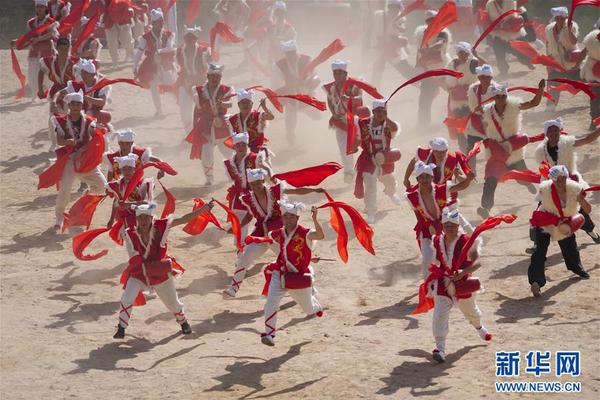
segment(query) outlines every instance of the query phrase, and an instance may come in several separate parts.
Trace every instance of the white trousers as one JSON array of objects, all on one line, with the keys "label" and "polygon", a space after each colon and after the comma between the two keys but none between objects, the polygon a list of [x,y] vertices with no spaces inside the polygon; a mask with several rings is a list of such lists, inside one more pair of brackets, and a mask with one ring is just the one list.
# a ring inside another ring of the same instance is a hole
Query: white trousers
[{"label": "white trousers", "polygon": [[231,149],[227,148],[224,143],[225,139],[220,139],[214,143],[216,144],[205,143],[202,148],[202,154],[201,159],[206,179],[212,182],[214,179],[214,151],[217,146],[224,159],[231,158]]},{"label": "white trousers", "polygon": [[90,193],[95,194],[104,194],[107,181],[105,177],[98,166],[92,171],[85,173],[76,173],[73,164],[73,157],[71,157],[67,163],[60,181],[60,188],[56,200],[55,212],[56,220],[56,225],[61,225],[64,220],[64,213],[69,200],[73,184],[76,179],[86,182],[90,188]]},{"label": "white trousers", "polygon": [[166,281],[154,286],[149,286],[135,278],[129,278],[126,284],[126,287],[122,294],[119,315],[119,323],[123,328],[127,328],[133,309],[133,304],[139,292],[145,289],[153,289],[161,300],[167,309],[174,314],[177,322],[181,324],[187,321],[184,311],[183,304],[178,297],[173,277],[169,277]]},{"label": "white trousers", "polygon": [[113,63],[117,63],[119,60],[119,42],[125,50],[127,58],[133,58],[133,45],[132,26],[128,24],[126,25],[121,25],[115,24],[110,28],[105,30],[107,45],[108,45],[109,53]]},{"label": "white trousers", "polygon": [[134,41],[134,42],[138,40],[144,33],[145,24],[137,20],[135,20],[135,21],[132,28],[132,37]]},{"label": "white trousers", "polygon": [[189,91],[186,87],[182,86],[179,89],[178,95],[180,112],[180,117],[183,125],[185,129],[186,134],[190,132],[193,126],[193,117],[194,103]]},{"label": "white trousers", "polygon": [[257,259],[270,249],[276,254],[276,245],[265,243],[253,243],[244,246],[243,252],[238,253],[235,265],[235,269],[231,283],[231,287],[237,292],[247,273],[247,269],[251,267]]},{"label": "white trousers", "polygon": [[348,155],[346,154],[347,138],[347,131],[336,128],[335,130],[337,142],[341,160],[344,167],[344,173],[354,173],[354,158],[352,154]]},{"label": "white trousers", "polygon": [[377,169],[374,174],[367,173],[363,173],[364,187],[364,200],[366,213],[373,216],[377,210],[377,182],[378,180],[384,184],[384,193],[392,197],[396,192],[397,184],[393,173],[381,175]]},{"label": "white trousers", "polygon": [[[27,77],[28,85],[31,91],[32,98],[36,100],[39,89],[38,82],[38,75],[41,67],[39,58],[29,57],[28,62]],[[44,77],[44,81],[46,81],[46,77]]]},{"label": "white trousers", "polygon": [[[437,349],[441,351],[445,352],[445,346],[446,340],[449,330],[449,321],[450,311],[454,304],[451,298],[437,295],[437,289],[434,292],[434,300],[435,304],[433,313],[432,330]],[[481,312],[475,301],[474,294],[469,299],[457,299],[456,304],[465,317],[471,324],[474,328],[479,329],[481,326]]]},{"label": "white trousers", "polygon": [[270,282],[268,294],[264,310],[265,328],[265,334],[270,335],[274,335],[277,327],[277,315],[280,303],[284,295],[288,293],[296,303],[298,303],[306,314],[312,315],[322,310],[322,307],[317,299],[317,290],[313,287],[301,289],[283,289],[279,272],[275,271]]},{"label": "white trousers", "polygon": [[420,235],[420,248],[422,259],[422,276],[425,280],[429,274],[429,269],[432,263],[434,263],[436,259],[435,258],[436,254],[435,250],[433,246],[433,242],[431,239],[427,239]]},{"label": "white trousers", "polygon": [[157,112],[162,114],[162,107],[160,95],[160,91],[157,85],[171,85],[175,82],[177,78],[174,71],[166,71],[159,67],[159,70],[150,84],[150,90],[152,97],[153,103]]}]

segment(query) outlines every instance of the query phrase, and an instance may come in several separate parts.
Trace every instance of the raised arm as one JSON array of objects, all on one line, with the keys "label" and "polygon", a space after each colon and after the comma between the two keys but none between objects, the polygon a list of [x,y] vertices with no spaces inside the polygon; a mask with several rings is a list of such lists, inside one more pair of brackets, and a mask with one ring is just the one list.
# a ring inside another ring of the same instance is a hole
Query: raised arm
[{"label": "raised arm", "polygon": [[411,186],[410,179],[411,174],[413,173],[416,162],[416,158],[413,158],[409,163],[406,169],[404,176],[404,182],[403,180],[404,185],[407,189]]},{"label": "raised arm", "polygon": [[193,211],[178,218],[173,219],[171,223],[171,227],[173,227],[187,223],[199,215],[212,209],[214,205],[214,199],[211,199],[211,201],[203,206]]},{"label": "raised arm", "polygon": [[541,79],[538,84],[538,91],[532,100],[520,104],[520,110],[525,110],[533,108],[539,105],[541,101],[544,94],[545,85],[546,83],[545,79]]},{"label": "raised arm", "polygon": [[600,126],[598,126],[596,130],[583,137],[576,139],[573,146],[577,147],[592,143],[593,142],[599,137],[600,137]]},{"label": "raised arm", "polygon": [[456,184],[451,186],[450,189],[451,192],[458,192],[464,190],[468,187],[475,176],[475,174],[471,171],[468,175],[467,173],[466,179]]},{"label": "raised arm", "polygon": [[298,188],[294,189],[285,189],[282,191],[286,194],[288,194],[303,195],[313,193],[323,193],[325,190],[321,188]]},{"label": "raised arm", "polygon": [[320,240],[324,239],[325,236],[322,227],[317,218],[317,212],[318,212],[316,207],[312,207],[311,212],[312,219],[315,226],[315,231],[308,232],[307,239],[312,240]]},{"label": "raised arm", "polygon": [[589,203],[585,197],[583,190],[582,190],[579,195],[578,197],[578,201],[583,211],[589,214],[591,212],[592,208],[591,204]]}]

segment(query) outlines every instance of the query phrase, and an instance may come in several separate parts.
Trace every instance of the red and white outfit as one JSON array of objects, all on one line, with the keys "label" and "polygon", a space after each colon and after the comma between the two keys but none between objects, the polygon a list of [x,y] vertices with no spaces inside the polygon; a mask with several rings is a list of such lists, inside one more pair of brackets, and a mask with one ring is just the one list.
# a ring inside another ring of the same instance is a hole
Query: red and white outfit
[{"label": "red and white outfit", "polygon": [[[481,104],[494,96],[492,93],[492,85],[495,83],[492,81],[485,92],[480,82],[477,82],[470,85],[468,91],[468,102],[469,110],[471,113]],[[486,138],[485,129],[481,115],[477,114],[472,114],[471,118],[469,119],[466,132],[470,136],[484,139]]]},{"label": "red and white outfit", "polygon": [[[79,173],[75,171],[74,165],[78,161],[85,151],[85,146],[75,151],[69,156],[69,160],[66,165],[61,178],[55,208],[56,226],[62,226],[64,218],[64,212],[69,201],[73,184],[76,179],[84,181],[89,185],[91,194],[104,194],[104,189],[107,183],[106,179],[102,173],[99,166],[87,173]],[[69,114],[52,117],[52,122],[57,136],[66,139],[75,139],[78,146],[84,146],[89,142],[90,138],[96,127],[95,119],[82,113],[79,121],[73,121]]]},{"label": "red and white outfit", "polygon": [[134,9],[134,13],[132,31],[132,36],[135,42],[145,33],[146,28],[149,24],[149,20],[148,15],[149,8],[147,2],[144,0],[134,0],[134,2],[139,8]]},{"label": "red and white outfit", "polygon": [[434,161],[433,152],[431,148],[419,147],[417,150],[416,160],[421,161],[427,164],[434,163],[436,166],[433,172],[433,180],[434,184],[443,184],[453,179],[454,173],[457,168],[462,170],[457,156],[447,150],[443,159],[438,162]]},{"label": "red and white outfit", "polygon": [[[578,49],[577,43],[572,44],[570,40],[569,27],[567,26],[566,22],[561,30],[555,33],[556,22],[552,20],[546,27],[546,50],[547,54],[557,61],[568,71],[573,70],[578,63],[577,55],[575,54]],[[578,24],[573,20],[570,32],[577,38],[579,34]]]},{"label": "red and white outfit", "polygon": [[307,236],[311,230],[298,224],[295,229],[288,234],[283,227],[271,232],[271,237],[279,247],[279,254],[275,263],[269,265],[264,273],[269,275],[267,300],[264,308],[265,330],[263,335],[272,339],[275,335],[277,324],[277,315],[281,300],[287,292],[306,314],[322,316],[322,307],[317,298],[317,292],[313,285],[314,279],[314,271],[310,264],[312,254],[311,250],[312,244],[308,240]]},{"label": "red and white outfit", "polygon": [[221,84],[211,91],[208,87],[208,83],[203,85],[194,87],[193,92],[193,98],[195,103],[194,114],[194,127],[190,139],[192,143],[192,149],[190,155],[191,159],[201,159],[207,181],[212,183],[214,175],[214,148],[218,146],[224,157],[228,157],[228,150],[223,141],[229,136],[229,132],[227,124],[225,120],[225,110],[220,109],[217,104],[234,93],[234,89],[229,86]]},{"label": "red and white outfit", "polygon": [[[99,81],[101,79],[105,77],[102,75],[97,75],[97,77],[92,85],[87,85],[83,80],[79,81],[74,80],[68,81],[66,86],[67,94],[75,93],[81,91],[85,94],[95,98],[104,97],[102,98],[108,99],[111,89],[110,85],[104,87],[93,92],[88,93]],[[95,106],[84,101],[83,109],[87,115],[95,118],[99,124],[108,126],[112,118],[110,113],[103,110],[103,107]]]},{"label": "red and white outfit", "polygon": [[[260,237],[268,237],[269,233],[282,227],[281,210],[279,201],[285,198],[284,189],[284,184],[280,183],[275,185],[266,187],[266,210],[261,206],[255,195],[252,191],[246,191],[239,199],[256,221],[251,236]],[[234,273],[230,286],[227,290],[229,295],[234,296],[239,289],[249,267],[261,256],[269,249],[274,250],[273,246],[268,243],[251,243],[244,246],[243,250],[237,254]]]},{"label": "red and white outfit", "polygon": [[[119,180],[121,177],[121,173],[117,159],[119,157],[125,156],[128,154],[122,155],[120,151],[121,150],[117,150],[113,152],[108,152],[104,154],[105,160],[104,160],[109,166],[110,170],[112,173],[112,180]],[[147,148],[135,146],[132,146],[130,154],[131,153],[135,154],[138,158],[135,165],[136,168],[141,167],[145,163],[149,162],[152,154],[151,148]]]},{"label": "red and white outfit", "polygon": [[581,65],[580,74],[581,74],[581,78],[589,82],[600,82],[600,28],[594,29],[586,35],[583,41],[583,46],[587,51],[587,55]]},{"label": "red and white outfit", "polygon": [[105,9],[103,20],[108,48],[111,59],[114,65],[119,62],[119,43],[125,50],[127,59],[133,58],[133,46],[134,42],[132,33],[134,10],[128,6],[128,2],[117,2],[113,1]]},{"label": "red and white outfit", "polygon": [[252,152],[258,153],[262,150],[267,151],[265,146],[268,141],[265,136],[264,132],[267,122],[264,117],[265,113],[257,110],[251,110],[244,118],[241,113],[229,115],[226,121],[232,135],[247,132],[249,137],[248,146]]},{"label": "red and white outfit", "polygon": [[[456,204],[457,200],[457,194],[451,192],[452,183],[449,182],[438,185],[434,184],[431,192],[434,208],[433,212],[428,211],[418,186],[412,191],[406,192],[405,196],[416,215],[417,222],[414,228],[422,257],[422,273],[424,277],[428,275],[429,268],[434,259],[435,254],[432,241],[434,235],[441,233],[442,227],[441,223],[442,219],[442,210],[446,207]],[[429,170],[433,170],[433,164],[430,164]]]},{"label": "red and white outfit", "polygon": [[[446,77],[446,86],[448,90],[448,116],[454,118],[464,117],[469,114],[469,104],[468,93],[470,85],[477,81],[477,76],[474,69],[478,66],[479,61],[472,56],[472,53],[465,63],[459,63],[458,58],[452,60],[447,66],[448,69],[454,70],[462,73],[464,75],[459,78]],[[452,140],[458,140],[461,145],[461,150],[466,151],[462,144],[466,145],[466,140],[463,134],[449,128],[449,135]],[[469,44],[460,41],[457,45],[457,51],[466,51],[471,52]],[[462,43],[466,47],[459,47]],[[461,144],[460,136],[463,139]]]},{"label": "red and white outfit", "polygon": [[[345,94],[341,92],[342,87],[335,84],[335,80],[322,86],[327,95],[328,102],[332,107],[331,111],[332,115],[329,120],[329,128],[335,131],[339,152],[344,168],[344,173],[351,174],[354,172],[354,156],[347,154],[347,127],[346,122],[347,104],[348,98],[361,100],[361,104],[353,104],[353,108],[362,106],[361,92],[359,88],[354,86],[349,87]],[[354,113],[358,110],[353,109]]]},{"label": "red and white outfit", "polygon": [[142,85],[150,88],[154,105],[158,113],[162,113],[162,107],[160,99],[160,92],[157,85],[173,85],[176,80],[175,60],[176,50],[174,33],[163,28],[158,35],[152,30],[150,30],[139,38],[134,59],[134,70]]},{"label": "red and white outfit", "polygon": [[29,45],[27,79],[29,87],[32,91],[32,96],[36,99],[38,91],[38,76],[41,66],[41,59],[54,56],[56,51],[55,50],[54,39],[58,38],[58,33],[57,29],[60,24],[47,14],[43,19],[40,20],[36,17],[32,18],[27,21],[27,27],[30,32],[43,25],[50,24],[48,29],[34,37],[39,37],[51,32],[51,37],[42,41]]},{"label": "red and white outfit", "polygon": [[[519,14],[514,14],[507,17],[490,33],[490,37],[497,37],[507,42],[513,40],[517,40],[527,34],[523,26],[523,19]],[[517,9],[517,2],[514,0],[503,0],[501,7],[496,0],[488,0],[485,7],[488,15],[488,23],[497,19],[501,15],[508,11]]]},{"label": "red and white outfit", "polygon": [[[546,233],[550,234],[552,240],[560,241],[572,235],[572,231],[566,232],[561,230],[562,223],[567,221],[578,215],[580,207],[578,197],[583,188],[582,184],[571,179],[566,179],[566,195],[564,199],[560,199],[554,180],[550,179],[540,183],[539,188],[539,192],[536,199],[540,204],[536,210],[556,216],[556,224],[541,226],[542,230]],[[536,219],[535,211],[532,220]]]},{"label": "red and white outfit", "polygon": [[48,3],[48,10],[51,17],[57,21],[59,21],[70,13],[71,7],[71,3],[63,0],[58,0],[54,1],[50,0]]},{"label": "red and white outfit", "polygon": [[547,162],[551,166],[562,165],[566,166],[569,172],[569,178],[586,186],[587,186],[577,168],[577,155],[574,148],[576,137],[571,135],[561,135],[558,142],[557,161],[556,163],[548,152],[548,141],[547,136],[543,141],[539,143],[535,150],[535,158],[537,163]]},{"label": "red and white outfit", "polygon": [[[374,126],[371,118],[364,118],[359,120],[359,129],[361,153],[358,158],[356,164],[356,182],[354,194],[358,198],[364,198],[366,213],[369,216],[374,216],[377,210],[377,181],[383,182],[384,187],[384,193],[391,197],[396,196],[397,185],[394,173],[394,168],[395,162],[399,160],[399,150],[391,148],[391,140],[397,132],[392,132],[385,121],[380,126]],[[379,163],[377,159],[380,152],[383,156],[383,163]]]},{"label": "red and white outfit", "polygon": [[[193,123],[193,111],[194,103],[192,97],[194,87],[203,85],[206,81],[206,75],[211,55],[210,48],[203,45],[197,42],[190,46],[184,42],[181,46],[177,48],[176,59],[178,66],[178,94],[181,119],[187,132],[191,130]],[[200,32],[199,28],[188,28],[188,34],[195,34]]]},{"label": "red and white outfit", "polygon": [[183,272],[183,270],[172,257],[168,256],[168,236],[171,218],[159,219],[153,219],[148,243],[144,243],[140,235],[135,228],[126,229],[126,245],[128,249],[128,253],[132,255],[129,259],[128,267],[121,276],[121,281],[125,286],[120,302],[119,325],[124,328],[128,327],[132,312],[134,303],[143,290],[152,288],[169,311],[173,313],[177,322],[181,325],[187,321],[182,304],[178,297],[173,277]]}]

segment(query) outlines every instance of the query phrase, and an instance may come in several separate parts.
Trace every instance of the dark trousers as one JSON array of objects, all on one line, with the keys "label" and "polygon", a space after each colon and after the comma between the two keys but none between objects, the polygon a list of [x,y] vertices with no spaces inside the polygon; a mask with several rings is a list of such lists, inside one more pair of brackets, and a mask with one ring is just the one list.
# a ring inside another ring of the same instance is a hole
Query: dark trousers
[{"label": "dark trousers", "polygon": [[[565,78],[573,80],[579,80],[579,70],[575,70],[573,71],[562,72],[558,71],[550,71],[548,74],[548,80],[556,78]],[[555,99],[557,105],[560,98],[561,92],[548,89],[548,91]],[[546,106],[553,106],[556,104],[547,99]],[[547,86],[549,87],[554,85],[559,83],[555,83]]]},{"label": "dark trousers", "polygon": [[[595,227],[595,225],[589,214],[582,209],[580,207],[579,212],[584,218],[584,223],[581,228],[584,232],[586,232],[590,233],[594,231]],[[532,226],[530,226],[530,237],[531,241],[536,242],[536,228]]]},{"label": "dark trousers", "polygon": [[[497,179],[492,177],[487,177],[484,181],[483,191],[481,201],[481,206],[489,211],[494,205],[495,192],[498,183]],[[528,170],[524,160],[520,160],[517,162],[506,166],[510,170]],[[525,186],[531,186],[531,183],[523,182],[518,182]]]},{"label": "dark trousers", "polygon": [[600,86],[594,86],[596,87],[592,87],[592,91],[598,96],[594,99],[590,99],[590,114],[592,121],[596,118],[600,117]]},{"label": "dark trousers", "polygon": [[[536,240],[536,248],[531,257],[531,262],[528,271],[529,284],[536,282],[542,287],[546,284],[545,269],[545,264],[548,248],[551,240],[551,236],[540,228],[536,228],[535,236]],[[568,270],[575,272],[582,269],[579,251],[577,247],[576,237],[573,233],[572,235],[558,242],[564,260]]]},{"label": "dark trousers", "polygon": [[419,101],[418,118],[419,123],[428,125],[431,121],[431,111],[432,103],[439,90],[439,82],[435,79],[426,79],[421,81],[419,97]]},{"label": "dark trousers", "polygon": [[507,54],[513,54],[517,59],[521,63],[529,67],[532,65],[530,61],[527,57],[516,51],[512,48],[508,42],[498,37],[490,37],[489,44],[492,46],[497,63],[500,74],[507,74],[509,69],[509,65],[506,59]]},{"label": "dark trousers", "polygon": [[[469,135],[459,134],[458,139],[459,148],[462,152],[466,154],[473,149],[474,145],[478,142],[482,140],[482,138],[474,136]],[[469,160],[469,165],[473,172],[476,172],[476,156],[474,156]]]}]

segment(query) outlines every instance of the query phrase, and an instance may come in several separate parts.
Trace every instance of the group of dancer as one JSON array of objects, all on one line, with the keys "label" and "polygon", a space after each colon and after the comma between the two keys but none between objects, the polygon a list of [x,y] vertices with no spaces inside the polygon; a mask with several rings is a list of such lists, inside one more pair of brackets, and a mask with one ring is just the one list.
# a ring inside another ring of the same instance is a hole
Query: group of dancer
[{"label": "group of dancer", "polygon": [[[423,1],[390,0],[370,19],[374,25],[385,19],[383,36],[377,36],[374,83],[379,83],[387,62],[412,83],[419,81],[418,124],[429,127],[432,117],[447,124],[449,140],[440,136],[416,150],[404,173],[404,197],[398,189],[396,165],[402,157],[395,144],[403,130],[388,113],[388,103],[404,84],[385,99],[374,85],[351,76],[349,60],[331,59],[332,81],[322,85],[314,69],[345,48],[338,38],[314,57],[300,53],[296,30],[287,19],[287,4],[282,1],[247,2],[243,0],[221,0],[213,11],[219,20],[211,30],[211,44],[201,41],[204,34],[200,26],[185,28],[180,45],[164,20],[169,10],[140,1],[117,2],[125,11],[108,1],[84,1],[80,8],[62,0],[34,0],[36,16],[28,21],[29,32],[14,42],[15,48],[29,48],[28,83],[32,95],[49,99],[49,143],[57,158],[40,176],[39,188],[57,187],[54,230],[59,233],[77,225],[88,229],[72,238],[76,258],[94,261],[107,253],[84,254],[85,249],[96,236],[106,232],[117,245],[125,245],[129,262],[121,277],[123,288],[115,338],[124,338],[134,306],[143,305],[154,292],[174,315],[184,335],[192,332],[173,280],[185,271],[168,250],[169,229],[180,225],[189,234],[201,234],[209,223],[233,235],[236,251],[230,284],[222,291],[225,298],[235,299],[248,270],[270,249],[276,260],[265,267],[264,344],[274,346],[280,300],[288,292],[308,315],[324,316],[314,285],[314,242],[325,238],[317,210],[330,207],[332,228],[343,238],[341,210],[350,215],[360,245],[373,253],[372,235],[377,223],[378,181],[394,206],[409,206],[416,216],[415,234],[422,261],[422,279],[415,315],[433,308],[434,360],[445,361],[450,309],[456,304],[484,341],[492,340],[474,298],[483,285],[473,274],[484,264],[480,234],[502,223],[512,223],[516,216],[493,211],[498,184],[514,179],[529,189],[534,210],[530,219],[531,259],[528,276],[532,294],[538,298],[545,283],[545,262],[550,240],[558,242],[568,269],[585,280],[590,277],[581,262],[576,236],[581,229],[598,245],[600,239],[590,215],[591,205],[585,194],[600,188],[587,183],[579,171],[575,148],[592,143],[600,136],[598,96],[600,84],[600,19],[580,43],[579,30],[566,7],[551,8],[544,38],[532,35],[525,10],[514,1],[458,2],[487,17],[482,23],[466,16],[452,0],[435,10]],[[177,172],[149,148],[140,146],[132,129],[116,130],[106,106],[114,83],[130,83],[149,90],[158,117],[164,114],[161,101],[164,91],[176,96],[192,160],[200,159],[207,188],[215,184],[215,168],[222,168],[231,182],[225,201],[195,199],[194,210],[175,218],[174,198],[162,181]],[[269,146],[268,123],[278,117],[272,109],[283,112],[287,143],[294,145],[300,111],[309,117],[329,109],[329,126],[337,139],[340,164],[332,162],[280,174]],[[273,90],[259,84],[238,90],[222,81],[234,79],[218,61],[215,42],[244,47],[244,56],[255,69],[267,68]],[[575,136],[567,133],[554,106],[563,90],[590,96],[591,133]],[[96,30],[103,27],[113,63],[119,63],[118,41],[133,65],[133,78],[109,79],[101,74],[100,42],[87,26],[91,19]],[[479,152],[487,148],[478,225],[470,224],[458,210],[459,193],[473,189]],[[531,69],[541,62],[550,73],[534,87],[519,87],[497,81],[508,72],[507,54],[514,54]],[[346,184],[354,183],[354,197],[364,202],[364,217],[350,205],[333,199],[319,183],[341,169]],[[540,127],[541,134],[525,135],[521,125],[522,112],[539,106],[546,97],[548,113],[555,114]],[[299,224],[304,205],[288,198],[322,192],[326,203],[311,208],[312,228]],[[102,228],[89,229],[96,206],[106,197],[112,201],[111,215]],[[405,37],[404,23],[425,9],[423,25],[416,29],[416,43]],[[448,115],[432,115],[431,102],[443,89],[448,95]],[[152,167],[167,200],[161,213],[154,197],[155,179],[146,175]],[[476,49],[484,37],[492,50],[498,72]],[[74,181],[88,184],[80,198],[67,210]],[[526,163],[523,150],[533,144],[536,165]],[[212,213],[215,206],[226,212],[228,228]],[[481,39],[470,44],[464,30],[481,33]],[[452,12],[460,16],[460,28],[447,23]],[[414,64],[407,57],[414,44],[418,49]],[[326,103],[316,99],[319,85],[325,91]],[[226,160],[215,164],[216,147]],[[337,242],[341,258],[347,261],[348,253]],[[514,95],[525,89],[529,101]],[[457,31],[460,41],[452,42],[452,33]],[[119,148],[108,149],[113,137]]]}]

